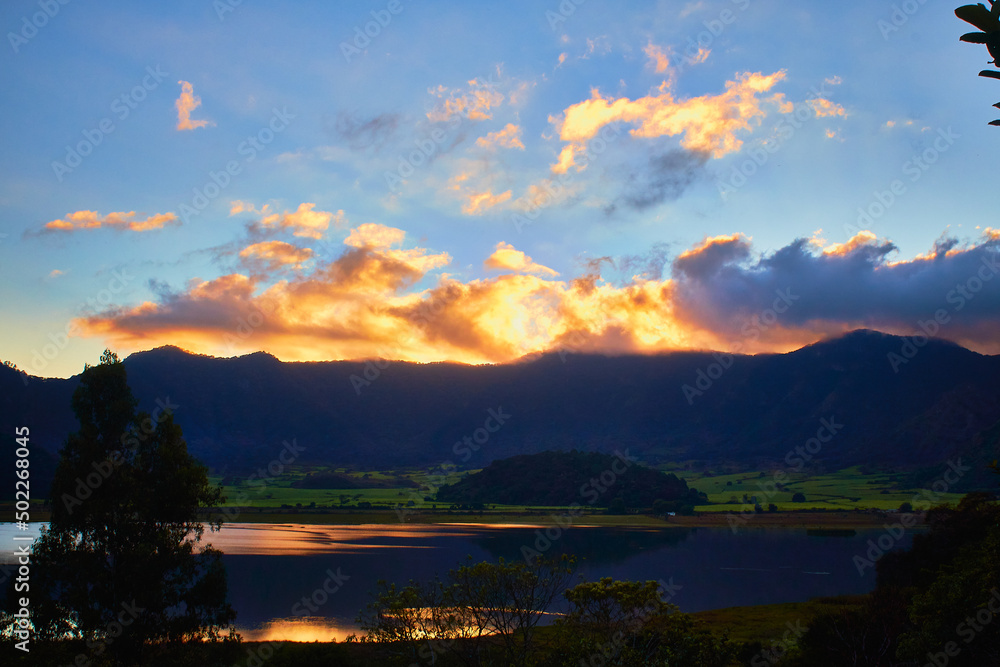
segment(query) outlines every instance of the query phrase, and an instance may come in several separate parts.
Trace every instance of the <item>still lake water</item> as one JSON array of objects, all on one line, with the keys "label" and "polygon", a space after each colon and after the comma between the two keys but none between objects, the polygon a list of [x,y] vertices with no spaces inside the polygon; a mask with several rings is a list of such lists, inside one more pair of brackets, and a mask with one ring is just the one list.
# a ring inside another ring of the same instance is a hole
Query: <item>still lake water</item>
[{"label": "still lake water", "polygon": [[[368,601],[379,579],[405,584],[408,579],[429,580],[464,562],[468,554],[475,560],[520,559],[522,545],[533,545],[544,527],[471,524],[334,526],[307,524],[227,524],[219,533],[206,533],[206,541],[225,552],[231,603],[238,614],[237,627],[247,640],[337,641],[358,630],[355,618]],[[625,580],[661,580],[674,583],[677,593],[670,601],[689,612],[736,606],[803,601],[813,597],[865,593],[875,586],[875,574],[871,568],[860,576],[852,558],[866,553],[869,541],[885,534],[882,529],[862,530],[849,537],[808,535],[804,528],[753,528],[751,523],[734,534],[729,528],[621,528],[573,526],[556,540],[547,554],[566,552],[581,556],[576,572],[589,581],[607,576]],[[0,562],[10,562],[14,535],[38,535],[38,523],[27,533],[15,530],[14,524],[0,524]],[[342,584],[334,594],[317,594],[332,575],[338,577],[327,588]],[[316,609],[303,616],[302,598],[314,598]],[[909,547],[912,535],[907,534],[894,546]]]}]

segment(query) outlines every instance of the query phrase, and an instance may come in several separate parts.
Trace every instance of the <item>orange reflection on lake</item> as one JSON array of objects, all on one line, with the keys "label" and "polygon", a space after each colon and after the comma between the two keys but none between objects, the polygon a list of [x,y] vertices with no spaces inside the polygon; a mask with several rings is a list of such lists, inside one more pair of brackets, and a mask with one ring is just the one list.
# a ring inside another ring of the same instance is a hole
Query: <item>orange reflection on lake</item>
[{"label": "orange reflection on lake", "polygon": [[[367,524],[346,526],[336,525],[267,524],[244,523],[240,524],[224,524],[219,532],[206,531],[202,538],[202,543],[209,543],[229,555],[307,555],[329,553],[358,553],[373,549],[387,549],[398,548],[398,544],[378,544],[373,541],[389,538],[396,540],[408,540],[431,537],[442,534],[441,526],[424,525]],[[467,537],[473,533],[457,528],[446,530],[452,537]],[[435,548],[430,546],[407,544],[407,549],[424,549]]]}]

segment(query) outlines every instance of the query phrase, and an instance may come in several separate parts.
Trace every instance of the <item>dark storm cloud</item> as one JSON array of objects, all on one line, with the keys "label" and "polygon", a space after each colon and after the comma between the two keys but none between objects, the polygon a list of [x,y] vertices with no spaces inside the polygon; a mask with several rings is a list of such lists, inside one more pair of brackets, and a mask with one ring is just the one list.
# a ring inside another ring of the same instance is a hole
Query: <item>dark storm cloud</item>
[{"label": "dark storm cloud", "polygon": [[707,153],[682,149],[674,149],[665,153],[651,156],[642,167],[633,169],[625,178],[621,193],[605,211],[609,214],[614,213],[620,205],[636,211],[642,211],[666,202],[678,199],[693,184],[702,176],[708,157]]},{"label": "dark storm cloud", "polygon": [[675,307],[680,318],[721,335],[737,336],[747,321],[773,307],[777,299],[789,304],[770,331],[777,337],[790,330],[832,333],[862,326],[898,333],[913,333],[925,322],[938,316],[948,321],[940,326],[940,336],[983,346],[996,345],[1000,323],[1000,233],[989,232],[975,242],[962,243],[951,237],[940,238],[929,253],[907,261],[890,261],[890,255],[897,250],[892,243],[859,236],[847,244],[820,251],[806,239],[799,239],[775,252],[754,260],[750,240],[740,235],[710,239],[676,259],[672,267],[675,284]]}]

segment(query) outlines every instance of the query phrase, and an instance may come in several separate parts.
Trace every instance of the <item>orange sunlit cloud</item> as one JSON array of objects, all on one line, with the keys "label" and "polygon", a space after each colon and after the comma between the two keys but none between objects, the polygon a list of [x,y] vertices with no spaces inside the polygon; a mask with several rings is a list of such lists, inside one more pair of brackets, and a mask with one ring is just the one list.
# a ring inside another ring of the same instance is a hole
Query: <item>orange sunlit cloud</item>
[{"label": "orange sunlit cloud", "polygon": [[667,72],[670,67],[670,61],[667,52],[664,48],[650,42],[642,49],[647,58],[647,64],[657,73],[662,73]]},{"label": "orange sunlit cloud", "polygon": [[493,208],[510,200],[512,196],[512,191],[508,190],[501,193],[495,194],[490,190],[485,190],[487,191],[468,194],[468,202],[462,206],[462,212],[469,215],[475,215],[484,213]]},{"label": "orange sunlit cloud", "polygon": [[[140,349],[169,343],[202,353],[231,355],[264,349],[285,360],[359,359],[380,356],[412,361],[507,362],[535,353],[560,349],[598,353],[656,353],[674,350],[711,349],[748,353],[788,351],[830,335],[865,326],[902,334],[912,333],[918,319],[942,307],[956,280],[978,275],[997,264],[1000,236],[989,229],[974,245],[939,239],[932,256],[890,263],[887,258],[896,248],[865,231],[847,243],[819,249],[816,239],[801,239],[768,255],[756,255],[746,235],[710,236],[672,260],[668,279],[636,277],[621,285],[602,279],[598,262],[577,278],[563,279],[506,243],[499,243],[485,262],[487,268],[505,272],[495,277],[463,281],[438,271],[452,263],[449,255],[406,245],[403,230],[371,223],[352,230],[340,257],[287,279],[235,272],[210,281],[192,281],[183,292],[161,296],[160,300],[77,320],[81,331],[123,348]],[[984,349],[995,348],[996,297],[984,292],[953,318],[948,335]],[[252,252],[261,257],[293,249],[268,245]],[[254,312],[258,314],[253,331],[235,334]]]},{"label": "orange sunlit cloud", "polygon": [[477,138],[476,144],[479,146],[489,148],[495,147],[525,149],[525,147],[521,140],[521,135],[522,129],[517,125],[509,122],[504,128],[498,131],[489,133],[484,137]]},{"label": "orange sunlit cloud", "polygon": [[265,215],[270,213],[271,208],[270,204],[266,204],[258,209],[251,201],[234,200],[230,202],[230,211],[229,215],[232,216],[245,212],[254,213]]},{"label": "orange sunlit cloud", "polygon": [[440,103],[433,109],[427,113],[428,119],[435,122],[447,121],[460,116],[469,120],[487,120],[492,118],[493,110],[504,102],[505,96],[497,90],[490,82],[474,79],[468,82],[469,86],[466,90],[450,89],[442,85],[427,92],[441,99]]},{"label": "orange sunlit cloud", "polygon": [[300,248],[289,243],[273,240],[253,244],[243,249],[239,254],[242,261],[254,271],[262,273],[270,273],[286,268],[300,268],[302,264],[312,257],[313,251],[308,248]]},{"label": "orange sunlit cloud", "polygon": [[711,54],[711,50],[708,48],[699,46],[697,53],[691,56],[687,57],[687,63],[692,65],[704,63]]},{"label": "orange sunlit cloud", "polygon": [[[570,281],[551,280],[555,272],[532,261],[511,247],[502,245],[487,261],[497,268],[516,266],[516,270],[543,275],[506,275],[463,283],[442,274],[428,290],[409,291],[432,272],[451,263],[450,255],[419,248],[398,248],[405,235],[403,231],[373,223],[353,229],[340,258],[314,269],[311,274],[265,287],[263,277],[234,273],[209,281],[194,281],[183,293],[172,295],[161,304],[150,303],[78,321],[88,335],[99,335],[127,348],[166,343],[222,355],[264,349],[286,360],[356,358],[391,354],[394,358],[424,361],[447,359],[469,362],[507,361],[563,343],[573,349],[630,351],[687,345],[683,332],[670,321],[669,281],[647,281],[623,287],[599,284],[596,276]],[[244,340],[233,333],[254,312],[263,313],[263,322]]]},{"label": "orange sunlit cloud", "polygon": [[817,117],[823,117],[838,116],[845,117],[847,113],[844,107],[824,98],[818,98],[807,100],[807,104],[812,106]]},{"label": "orange sunlit cloud", "polygon": [[94,211],[82,210],[67,214],[64,218],[51,221],[44,225],[42,232],[68,232],[106,227],[122,230],[126,229],[137,232],[144,232],[160,229],[166,225],[180,224],[175,213],[171,212],[153,215],[137,221],[135,211],[123,212],[113,212],[103,216]]},{"label": "orange sunlit cloud", "polygon": [[336,226],[341,226],[344,222],[344,211],[339,209],[336,213],[314,210],[316,205],[312,203],[301,203],[297,210],[280,214],[276,213],[261,218],[260,224],[265,227],[278,227],[292,230],[293,236],[317,239],[321,238],[332,222]]},{"label": "orange sunlit cloud", "polygon": [[861,230],[845,243],[839,244],[832,244],[826,247],[822,251],[824,255],[846,255],[853,252],[862,246],[874,246],[877,242],[877,238],[875,234],[867,230]]},{"label": "orange sunlit cloud", "polygon": [[193,94],[193,85],[186,81],[177,82],[182,86],[182,91],[180,97],[176,100],[175,104],[178,114],[178,120],[176,129],[180,131],[189,130],[210,126],[215,126],[214,122],[207,120],[191,120],[190,116],[193,110],[197,108],[201,105],[201,99]]},{"label": "orange sunlit cloud", "polygon": [[484,261],[484,266],[491,269],[507,270],[522,273],[530,273],[553,277],[558,276],[558,272],[552,269],[534,262],[531,258],[521,251],[516,250],[512,245],[504,242],[499,242],[496,246],[494,252]]},{"label": "orange sunlit cloud", "polygon": [[769,75],[746,72],[727,82],[725,93],[677,100],[671,91],[672,85],[669,81],[660,86],[660,94],[636,99],[603,97],[597,89],[592,90],[591,99],[569,106],[559,118],[549,117],[562,141],[567,142],[553,171],[560,174],[574,164],[574,154],[603,127],[613,122],[624,122],[635,126],[630,132],[634,137],[643,138],[683,135],[681,146],[689,150],[706,153],[717,159],[742,147],[742,141],[736,134],[752,130],[751,122],[766,116],[765,104],[768,100],[760,96],[786,77],[782,70]]}]

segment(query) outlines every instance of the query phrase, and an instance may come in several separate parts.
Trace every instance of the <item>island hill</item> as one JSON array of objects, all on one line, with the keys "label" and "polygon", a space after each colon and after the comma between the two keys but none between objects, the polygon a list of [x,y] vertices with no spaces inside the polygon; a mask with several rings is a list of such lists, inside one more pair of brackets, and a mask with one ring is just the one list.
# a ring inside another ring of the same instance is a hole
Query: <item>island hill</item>
[{"label": "island hill", "polygon": [[607,454],[575,451],[568,452],[548,451],[530,455],[520,455],[495,461],[481,471],[467,476],[454,484],[440,486],[436,496],[437,501],[475,507],[487,504],[546,506],[567,506],[574,505],[607,508],[614,513],[637,509],[652,510],[656,515],[670,512],[691,513],[695,505],[707,504],[707,496],[688,486],[686,482],[672,474],[665,473],[640,465],[625,452]]}]

